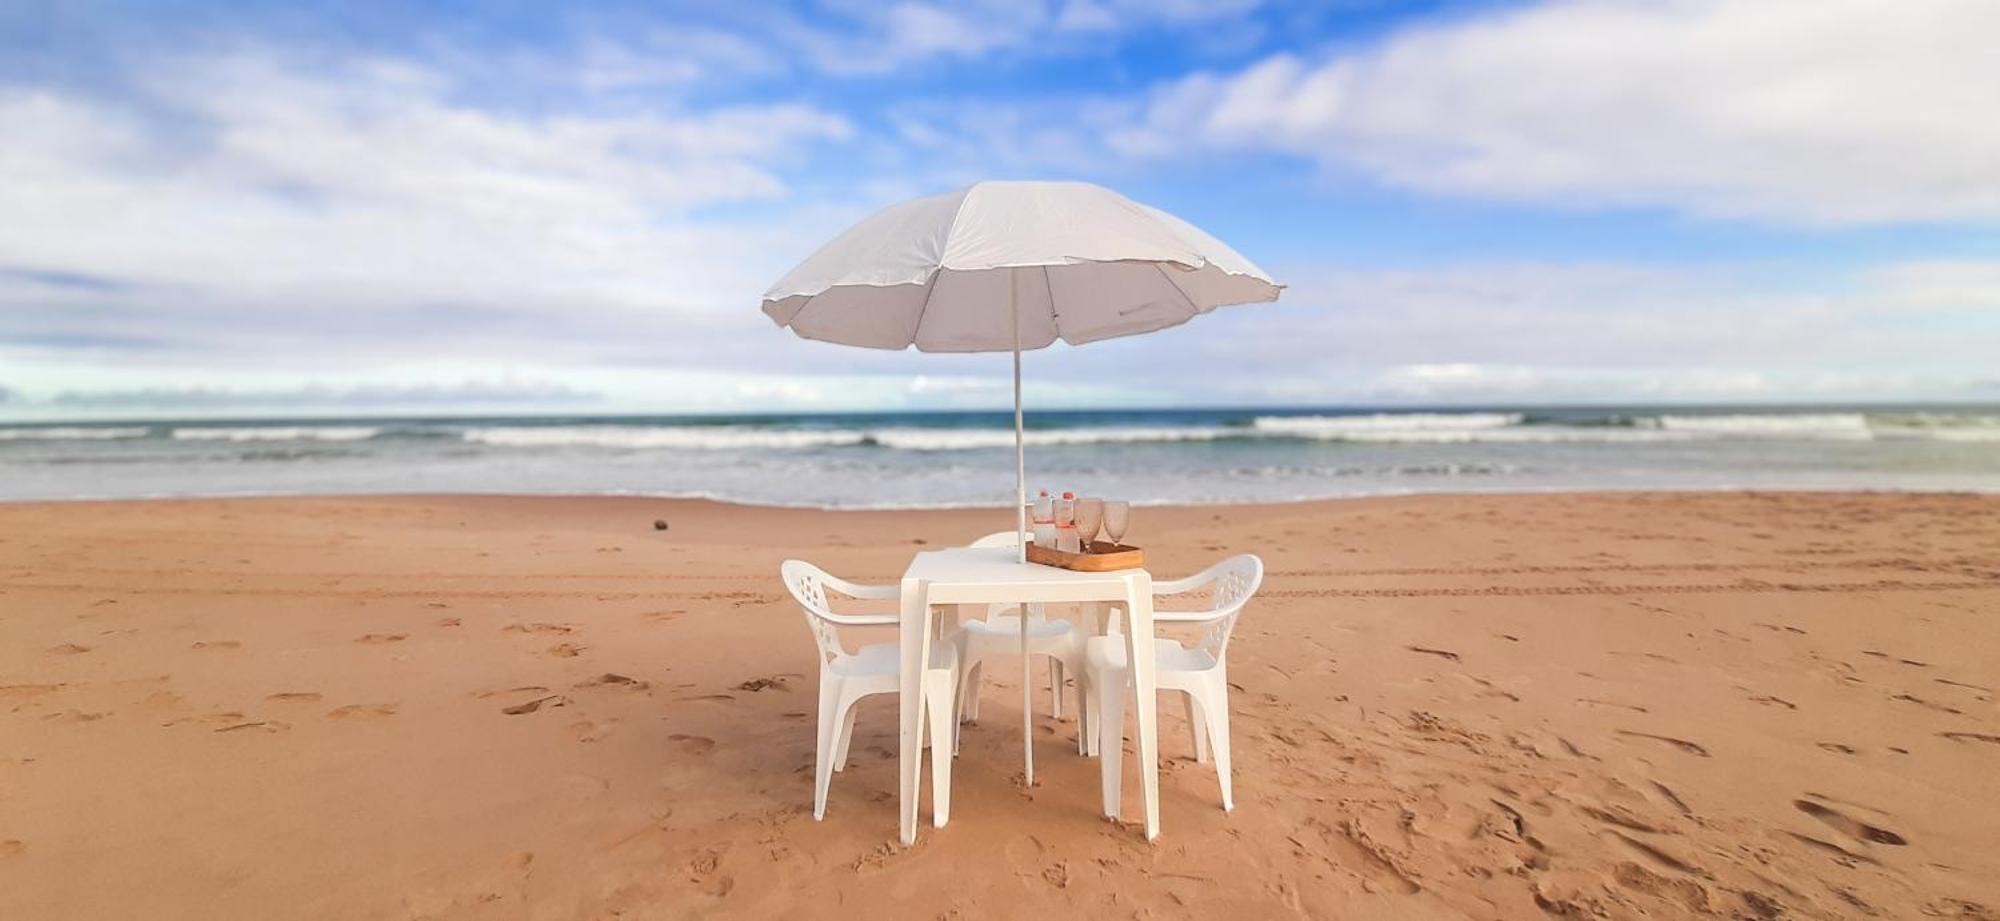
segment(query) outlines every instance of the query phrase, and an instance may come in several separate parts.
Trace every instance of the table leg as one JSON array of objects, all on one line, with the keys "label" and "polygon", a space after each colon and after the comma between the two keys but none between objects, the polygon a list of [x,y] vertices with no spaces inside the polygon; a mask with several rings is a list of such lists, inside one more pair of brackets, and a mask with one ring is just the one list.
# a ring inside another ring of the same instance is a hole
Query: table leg
[{"label": "table leg", "polygon": [[[1079,756],[1087,756],[1089,752],[1090,725],[1093,718],[1092,708],[1086,698],[1086,691],[1091,677],[1086,664],[1077,674],[1069,676],[1077,685],[1076,714],[1078,750]],[[1082,602],[1077,607],[1077,629],[1085,643],[1099,631],[1100,607],[1099,602]],[[1058,693],[1067,690],[1059,688]]]},{"label": "table leg", "polygon": [[1024,786],[1032,788],[1034,781],[1032,708],[1033,683],[1031,679],[1031,661],[1029,655],[1029,637],[1028,606],[1024,604],[1018,609],[1020,630],[1020,647],[1022,667],[1024,779]]},{"label": "table leg", "polygon": [[1147,839],[1156,839],[1159,833],[1157,699],[1153,628],[1153,599],[1150,577],[1141,575],[1134,587],[1128,610],[1128,658],[1134,683],[1136,720],[1138,724],[1138,747]]},{"label": "table leg", "polygon": [[921,736],[924,713],[922,679],[926,671],[930,640],[929,610],[926,585],[922,581],[906,580],[901,583],[899,630],[900,647],[899,722],[900,783],[899,798],[900,840],[905,845],[914,845],[917,825],[919,775],[922,751]]}]

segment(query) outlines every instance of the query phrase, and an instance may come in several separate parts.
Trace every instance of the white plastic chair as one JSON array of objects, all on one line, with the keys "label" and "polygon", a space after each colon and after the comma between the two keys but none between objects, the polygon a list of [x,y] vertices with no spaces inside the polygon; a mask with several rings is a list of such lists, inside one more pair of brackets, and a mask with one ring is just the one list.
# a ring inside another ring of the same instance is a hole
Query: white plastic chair
[{"label": "white plastic chair", "polygon": [[[961,623],[956,638],[959,649],[960,674],[959,695],[962,719],[978,719],[980,681],[985,660],[994,656],[1018,656],[1022,653],[1020,604],[990,604],[986,619]],[[1066,672],[1084,677],[1084,634],[1066,620],[1048,620],[1043,604],[1027,604],[1028,628],[1027,652],[1030,657],[1044,656],[1049,659],[1049,687],[1053,717],[1062,718],[1062,693]],[[1012,548],[1020,546],[1023,536],[1010,530],[984,536],[968,546],[979,548]],[[1085,722],[1079,718],[1079,753],[1086,751]],[[1080,680],[1076,691],[1078,712],[1083,713],[1085,691]]]},{"label": "white plastic chair", "polygon": [[[839,637],[838,627],[898,626],[899,614],[839,614],[832,612],[827,599],[828,590],[854,598],[896,602],[900,594],[896,586],[864,586],[842,580],[809,563],[789,559],[780,566],[784,583],[803,609],[820,651],[818,731],[815,761],[814,819],[823,819],[832,773],[846,767],[853,728],[854,704],[868,695],[899,693],[900,646],[893,642],[863,646],[850,654]],[[932,747],[933,824],[941,827],[947,822],[950,798],[950,744],[955,744],[957,656],[953,643],[934,641],[922,686]]]},{"label": "white plastic chair", "polygon": [[[1189,648],[1173,638],[1159,637],[1154,640],[1158,691],[1184,693],[1197,762],[1215,761],[1224,811],[1233,810],[1230,758],[1229,700],[1226,652],[1231,633],[1242,608],[1261,585],[1264,569],[1260,558],[1249,554],[1232,557],[1186,579],[1154,584],[1155,596],[1167,597],[1194,594],[1207,587],[1209,598],[1205,611],[1154,611],[1155,624],[1183,623],[1204,625],[1198,644]],[[1116,818],[1120,807],[1124,701],[1130,680],[1124,636],[1108,635],[1089,639],[1086,655],[1091,678],[1088,683],[1097,709],[1097,731],[1091,743],[1100,755],[1104,815]]]}]

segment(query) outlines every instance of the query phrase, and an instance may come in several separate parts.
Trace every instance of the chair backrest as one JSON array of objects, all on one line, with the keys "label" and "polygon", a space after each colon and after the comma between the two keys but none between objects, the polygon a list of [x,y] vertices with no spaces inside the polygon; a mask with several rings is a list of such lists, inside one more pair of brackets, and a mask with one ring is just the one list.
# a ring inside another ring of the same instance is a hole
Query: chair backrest
[{"label": "chair backrest", "polygon": [[832,612],[827,596],[826,584],[829,574],[813,564],[799,560],[786,560],[781,567],[782,580],[805,613],[807,623],[815,638],[823,663],[847,654],[841,642],[836,625],[831,618]]},{"label": "chair backrest", "polygon": [[1264,569],[1261,559],[1253,554],[1242,554],[1225,560],[1212,566],[1202,574],[1210,595],[1210,610],[1224,615],[1205,623],[1200,645],[1219,661],[1223,659],[1234,626],[1244,607],[1261,585]]},{"label": "chair backrest", "polygon": [[1023,543],[1021,534],[1011,530],[989,534],[978,539],[967,546],[973,548],[1012,548],[1019,547]]}]

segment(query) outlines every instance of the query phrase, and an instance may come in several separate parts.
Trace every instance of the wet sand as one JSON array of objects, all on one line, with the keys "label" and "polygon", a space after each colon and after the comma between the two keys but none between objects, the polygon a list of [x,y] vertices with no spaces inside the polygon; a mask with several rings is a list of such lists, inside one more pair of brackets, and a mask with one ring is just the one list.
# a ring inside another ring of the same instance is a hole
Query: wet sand
[{"label": "wet sand", "polygon": [[1211,768],[1194,762],[1178,703],[1163,703],[1162,839],[1098,817],[1095,762],[1073,754],[1074,722],[1039,718],[1037,787],[1019,787],[1019,688],[997,667],[956,765],[952,824],[895,847],[893,700],[866,703],[823,823],[810,818],[815,663],[811,637],[775,576],[779,560],[799,555],[859,581],[891,582],[919,547],[961,543],[1008,524],[1002,512],[836,513],[627,498],[382,497],[0,505],[0,917],[31,919],[974,917],[1734,918],[1997,917],[2000,899],[2000,497],[1813,493],[1405,497],[1256,507],[1137,509],[1133,536],[1168,578],[1245,549],[1263,555],[1271,572],[1231,642],[1237,811],[1222,813]]}]

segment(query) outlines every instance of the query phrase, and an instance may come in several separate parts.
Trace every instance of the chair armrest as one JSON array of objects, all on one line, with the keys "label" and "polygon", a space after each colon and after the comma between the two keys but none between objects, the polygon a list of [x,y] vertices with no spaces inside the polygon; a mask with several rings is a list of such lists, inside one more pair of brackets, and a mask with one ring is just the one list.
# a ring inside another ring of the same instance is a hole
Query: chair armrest
[{"label": "chair armrest", "polygon": [[900,624],[900,614],[890,613],[844,614],[823,613],[816,615],[823,619],[842,626],[896,626]]},{"label": "chair armrest", "polygon": [[1152,589],[1155,596],[1167,596],[1185,594],[1196,590],[1208,584],[1214,580],[1214,575],[1208,571],[1184,578],[1154,583]]},{"label": "chair armrest", "polygon": [[1233,608],[1219,611],[1185,612],[1175,611],[1155,611],[1153,617],[1154,623],[1200,623],[1213,621],[1224,617],[1233,612]]},{"label": "chair armrest", "polygon": [[900,585],[875,586],[858,584],[827,575],[823,577],[826,586],[852,598],[871,600],[900,600]]}]

